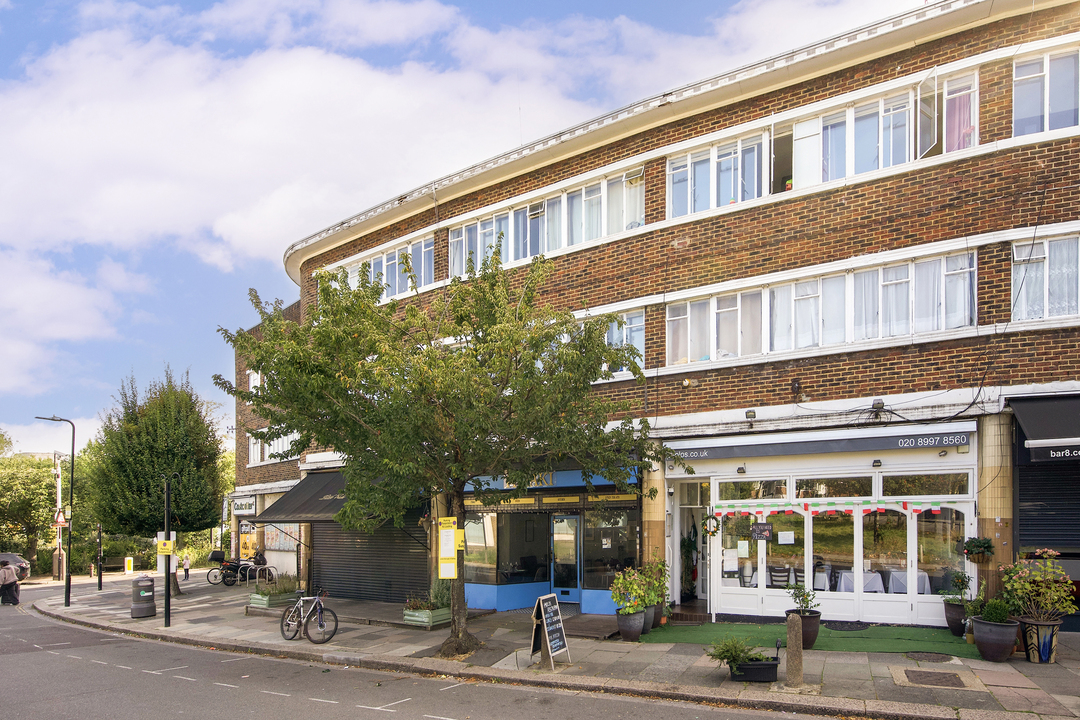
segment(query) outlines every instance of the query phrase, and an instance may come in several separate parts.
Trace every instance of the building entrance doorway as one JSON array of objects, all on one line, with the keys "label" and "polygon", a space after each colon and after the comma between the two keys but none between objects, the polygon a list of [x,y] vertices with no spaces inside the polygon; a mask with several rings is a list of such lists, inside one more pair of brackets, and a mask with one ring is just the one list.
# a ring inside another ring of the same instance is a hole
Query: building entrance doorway
[{"label": "building entrance doorway", "polygon": [[553,515],[551,533],[552,545],[551,592],[555,594],[560,602],[581,603],[581,565],[580,560],[581,546],[580,515]]}]

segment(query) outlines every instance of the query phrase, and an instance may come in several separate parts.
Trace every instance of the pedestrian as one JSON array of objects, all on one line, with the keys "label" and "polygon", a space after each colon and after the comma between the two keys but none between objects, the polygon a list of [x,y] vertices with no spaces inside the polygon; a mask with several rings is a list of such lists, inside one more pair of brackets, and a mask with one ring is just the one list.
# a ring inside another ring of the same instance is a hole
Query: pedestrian
[{"label": "pedestrian", "polygon": [[5,560],[0,560],[0,603],[7,605],[19,605],[19,588],[17,572],[15,568],[10,565],[9,561]]},{"label": "pedestrian", "polygon": [[183,564],[184,575],[184,579],[186,582],[189,578],[189,572],[191,564],[190,556],[185,556]]}]

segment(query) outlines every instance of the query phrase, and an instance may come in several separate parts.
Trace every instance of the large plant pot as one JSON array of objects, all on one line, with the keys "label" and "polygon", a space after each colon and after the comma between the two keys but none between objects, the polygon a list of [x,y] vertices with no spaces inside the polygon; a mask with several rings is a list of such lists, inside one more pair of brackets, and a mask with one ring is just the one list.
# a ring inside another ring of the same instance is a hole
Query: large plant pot
[{"label": "large plant pot", "polygon": [[642,635],[650,633],[652,628],[655,614],[655,606],[647,606],[644,611],[643,623],[641,633]]},{"label": "large plant pot", "polygon": [[1030,662],[1039,663],[1054,663],[1056,659],[1057,637],[1062,621],[1038,621],[1022,616],[1020,620],[1027,658]]},{"label": "large plant pot", "polygon": [[433,610],[415,610],[403,609],[403,623],[423,627],[432,628],[433,626],[449,622],[451,618],[451,608],[447,607]]},{"label": "large plant pot", "polygon": [[296,603],[296,598],[295,593],[273,595],[262,595],[255,593],[250,593],[248,606],[262,608],[272,608],[283,607]]},{"label": "large plant pot", "polygon": [[766,661],[755,661],[743,663],[738,663],[737,668],[740,674],[731,673],[732,680],[750,682],[776,682],[779,660],[768,660]]},{"label": "large plant pot", "polygon": [[802,649],[807,650],[812,649],[819,634],[821,611],[809,610],[801,613],[798,609],[792,609],[785,612],[789,615],[793,613],[800,614],[801,619],[802,637]]},{"label": "large plant pot", "polygon": [[982,620],[981,616],[972,617],[974,643],[983,659],[992,662],[1005,662],[1012,654],[1015,646],[1017,627],[1018,623],[1014,620],[1003,623],[990,622]]},{"label": "large plant pot", "polygon": [[663,623],[664,618],[663,615],[663,604],[658,604],[653,606],[653,617],[652,628],[654,629],[660,627]]},{"label": "large plant pot", "polygon": [[945,602],[944,605],[945,618],[949,628],[954,636],[961,637],[965,634],[965,621],[966,617],[965,606],[959,603],[953,603]]},{"label": "large plant pot", "polygon": [[641,611],[631,614],[616,614],[618,627],[622,640],[630,642],[637,642],[642,634],[645,612]]}]

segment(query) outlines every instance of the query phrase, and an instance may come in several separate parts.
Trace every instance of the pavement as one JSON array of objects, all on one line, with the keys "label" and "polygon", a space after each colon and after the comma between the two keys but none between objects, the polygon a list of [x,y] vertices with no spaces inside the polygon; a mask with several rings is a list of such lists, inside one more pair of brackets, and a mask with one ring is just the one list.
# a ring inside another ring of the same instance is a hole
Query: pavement
[{"label": "pavement", "polygon": [[327,603],[339,616],[339,631],[327,645],[314,645],[302,637],[286,642],[279,633],[280,610],[248,607],[250,587],[209,585],[203,572],[193,570],[189,581],[181,581],[182,596],[171,598],[169,629],[164,627],[164,599],[160,576],[156,577],[156,617],[131,619],[132,576],[105,574],[102,591],[96,590],[96,579],[74,583],[70,607],[64,607],[63,583],[29,580],[23,592],[41,584],[58,591],[32,603],[40,614],[82,625],[119,633],[222,650],[245,652],[379,670],[455,677],[468,681],[503,682],[585,692],[602,692],[786,712],[895,719],[970,720],[1050,720],[1080,717],[1080,633],[1060,633],[1057,663],[1047,665],[1030,663],[1019,653],[1004,663],[940,656],[927,659],[911,653],[804,651],[804,688],[786,689],[786,653],[782,650],[777,683],[749,683],[734,679],[695,643],[632,643],[619,640],[613,616],[575,616],[572,604],[562,606],[571,661],[563,653],[555,656],[555,670],[530,653],[532,622],[529,610],[471,615],[468,630],[484,642],[484,648],[462,660],[446,660],[433,657],[449,631],[414,628],[401,623],[401,605],[329,598]]}]

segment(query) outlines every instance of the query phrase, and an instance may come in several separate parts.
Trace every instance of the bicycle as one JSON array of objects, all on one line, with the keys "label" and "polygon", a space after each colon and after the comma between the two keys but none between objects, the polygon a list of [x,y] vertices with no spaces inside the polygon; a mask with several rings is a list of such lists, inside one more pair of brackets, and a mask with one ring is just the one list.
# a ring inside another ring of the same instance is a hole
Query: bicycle
[{"label": "bicycle", "polygon": [[[338,625],[336,613],[324,605],[322,599],[328,595],[325,591],[319,591],[313,596],[304,596],[298,589],[296,602],[283,612],[280,623],[281,636],[286,640],[295,639],[302,625],[305,634],[313,644],[322,644],[328,642],[336,633]],[[305,601],[311,601],[310,606],[305,610]]]}]

